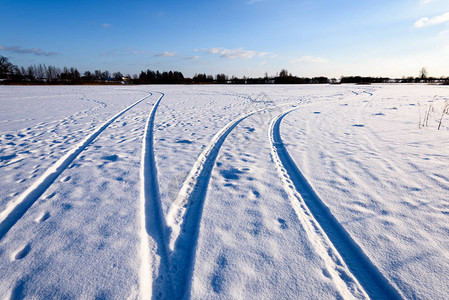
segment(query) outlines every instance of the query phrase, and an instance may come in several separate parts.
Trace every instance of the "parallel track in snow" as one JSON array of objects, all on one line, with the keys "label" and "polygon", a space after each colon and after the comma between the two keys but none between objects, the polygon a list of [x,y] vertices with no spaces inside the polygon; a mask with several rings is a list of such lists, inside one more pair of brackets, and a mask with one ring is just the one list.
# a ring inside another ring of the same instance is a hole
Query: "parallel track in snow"
[{"label": "parallel track in snow", "polygon": [[14,200],[8,204],[5,210],[0,213],[0,241],[7,233],[23,216],[27,211],[51,185],[56,179],[86,147],[92,143],[103,131],[117,119],[125,113],[152,95],[150,92],[149,94],[121,111],[109,119],[101,126],[96,129],[82,140],[51,166],[27,189]]},{"label": "parallel track in snow", "polygon": [[274,107],[266,107],[240,116],[230,122],[219,131],[215,135],[196,160],[187,178],[183,184],[177,197],[170,209],[167,218],[167,224],[170,230],[169,245],[171,252],[170,258],[172,278],[174,285],[174,295],[176,299],[184,298],[190,290],[192,276],[193,266],[204,202],[214,163],[218,155],[220,149],[227,137],[236,126],[245,119],[257,113]]},{"label": "parallel track in snow", "polygon": [[166,239],[166,225],[161,206],[156,164],[155,160],[153,142],[153,131],[155,115],[158,107],[165,94],[161,93],[160,97],[154,105],[149,115],[146,123],[142,146],[140,173],[140,183],[141,181],[140,194],[141,228],[141,250],[140,283],[140,295],[141,299],[150,299],[151,295],[160,299],[167,299],[172,298],[172,284],[169,272],[169,260],[168,249]]},{"label": "parallel track in snow", "polygon": [[270,125],[269,136],[271,144],[272,157],[291,199],[292,205],[309,236],[324,260],[328,269],[341,292],[348,297],[364,298],[368,296],[373,299],[403,299],[400,294],[388,281],[351,237],[318,196],[291,157],[282,140],[280,132],[280,126],[284,116],[299,108],[294,108],[282,113],[273,119]]}]

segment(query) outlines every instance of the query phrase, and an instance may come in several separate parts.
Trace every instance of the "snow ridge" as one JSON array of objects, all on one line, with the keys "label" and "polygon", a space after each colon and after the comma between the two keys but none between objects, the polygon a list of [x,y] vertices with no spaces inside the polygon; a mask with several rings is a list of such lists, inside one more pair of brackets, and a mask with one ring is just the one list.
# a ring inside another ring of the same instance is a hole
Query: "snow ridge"
[{"label": "snow ridge", "polygon": [[72,161],[110,125],[118,118],[131,109],[152,95],[150,92],[148,95],[132,104],[109,119],[105,123],[90,134],[83,140],[75,146],[50,167],[26,190],[14,200],[9,203],[4,211],[0,212],[0,241],[7,233],[26,212],[48,188],[65,169],[69,166]]},{"label": "snow ridge", "polygon": [[394,299],[402,299],[400,293],[396,290],[373,264],[333,215],[315,192],[301,172],[289,154],[282,140],[280,132],[280,124],[285,116],[300,107],[296,107],[280,114],[271,121],[269,133],[272,150],[272,158],[276,165],[279,173],[289,194],[294,209],[315,246],[325,261],[329,272],[343,296],[351,298]]}]

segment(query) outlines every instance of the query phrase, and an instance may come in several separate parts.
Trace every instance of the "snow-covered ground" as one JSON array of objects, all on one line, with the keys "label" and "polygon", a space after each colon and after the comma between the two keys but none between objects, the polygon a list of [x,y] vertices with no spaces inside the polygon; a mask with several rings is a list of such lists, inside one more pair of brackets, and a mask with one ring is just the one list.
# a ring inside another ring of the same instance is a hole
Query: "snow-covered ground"
[{"label": "snow-covered ground", "polygon": [[[379,85],[215,86],[140,86],[0,87],[0,293],[4,298],[171,299],[349,299],[354,298],[393,299],[397,298],[444,299],[449,297],[449,170],[449,116],[443,116],[441,129],[437,130],[449,89],[443,86],[417,85]],[[430,109],[427,126],[419,126]]]}]

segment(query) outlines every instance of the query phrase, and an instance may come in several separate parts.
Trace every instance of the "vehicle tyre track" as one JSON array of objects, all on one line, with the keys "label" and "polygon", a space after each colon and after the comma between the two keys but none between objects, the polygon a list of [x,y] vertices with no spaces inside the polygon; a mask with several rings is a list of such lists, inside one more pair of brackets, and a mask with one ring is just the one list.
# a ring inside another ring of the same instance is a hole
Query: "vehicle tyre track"
[{"label": "vehicle tyre track", "polygon": [[13,201],[8,204],[5,210],[0,213],[0,241],[7,233],[26,212],[39,198],[65,169],[69,166],[72,161],[110,125],[117,119],[125,113],[152,95],[150,92],[148,95],[132,104],[109,119],[101,126],[88,135],[87,137],[72,148],[63,156],[51,166],[26,190]]},{"label": "vehicle tyre track", "polygon": [[169,245],[171,252],[170,260],[174,291],[174,295],[176,299],[181,299],[187,296],[190,288],[198,236],[203,207],[208,185],[214,164],[220,149],[225,140],[232,130],[241,122],[245,119],[259,112],[276,107],[272,106],[247,113],[234,119],[217,132],[195,162],[187,178],[183,184],[175,201],[170,208],[167,218],[167,224],[169,227]]},{"label": "vehicle tyre track", "polygon": [[281,113],[271,121],[269,135],[272,151],[272,158],[285,185],[294,209],[307,232],[311,241],[322,256],[333,278],[343,295],[350,297],[380,299],[403,299],[400,294],[388,281],[370,260],[337,220],[315,192],[290,156],[282,140],[280,132],[280,124],[285,116],[299,107]]},{"label": "vehicle tyre track", "polygon": [[168,299],[172,298],[172,283],[169,271],[169,258],[166,240],[166,224],[161,207],[156,164],[154,155],[153,140],[153,130],[156,111],[165,94],[161,93],[160,97],[154,105],[147,120],[145,128],[142,148],[140,174],[141,182],[140,194],[141,228],[141,255],[140,278],[140,289],[141,299],[147,299],[151,298],[162,299]]}]

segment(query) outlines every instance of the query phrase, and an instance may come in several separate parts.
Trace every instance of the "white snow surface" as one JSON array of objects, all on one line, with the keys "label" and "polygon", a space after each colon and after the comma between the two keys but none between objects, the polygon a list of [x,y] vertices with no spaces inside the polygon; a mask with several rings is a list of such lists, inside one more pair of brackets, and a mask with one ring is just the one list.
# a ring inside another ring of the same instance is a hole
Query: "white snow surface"
[{"label": "white snow surface", "polygon": [[[79,299],[339,299],[368,298],[449,299],[449,116],[443,116],[441,129],[437,129],[444,106],[449,97],[449,87],[425,85],[357,85],[153,86],[0,86],[0,295],[6,299]],[[428,126],[418,126],[430,107]]]}]

